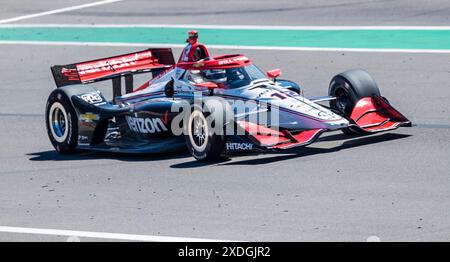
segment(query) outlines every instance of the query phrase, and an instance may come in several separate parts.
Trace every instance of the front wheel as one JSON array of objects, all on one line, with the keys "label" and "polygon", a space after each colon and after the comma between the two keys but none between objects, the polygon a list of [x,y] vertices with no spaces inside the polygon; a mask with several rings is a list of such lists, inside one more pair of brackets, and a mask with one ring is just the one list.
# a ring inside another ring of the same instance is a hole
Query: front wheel
[{"label": "front wheel", "polygon": [[[330,83],[329,90],[329,96],[336,97],[336,100],[330,101],[330,108],[344,116],[350,118],[352,112],[357,102],[362,98],[374,96],[381,96],[380,91],[377,84],[367,71],[360,69],[353,69],[344,72],[333,77]],[[346,134],[360,134],[351,128],[347,128],[342,130]]]},{"label": "front wheel", "polygon": [[225,143],[225,139],[223,134],[215,134],[211,127],[214,120],[209,114],[206,114],[199,109],[194,108],[185,127],[186,129],[185,135],[187,146],[192,156],[197,160],[203,162],[213,161],[218,159],[223,151]]},{"label": "front wheel", "polygon": [[55,90],[50,95],[47,102],[46,111],[46,126],[49,139],[56,150],[61,153],[66,154],[75,152],[78,139],[77,135],[78,131],[78,126],[77,115],[69,99],[65,93],[60,90]]}]

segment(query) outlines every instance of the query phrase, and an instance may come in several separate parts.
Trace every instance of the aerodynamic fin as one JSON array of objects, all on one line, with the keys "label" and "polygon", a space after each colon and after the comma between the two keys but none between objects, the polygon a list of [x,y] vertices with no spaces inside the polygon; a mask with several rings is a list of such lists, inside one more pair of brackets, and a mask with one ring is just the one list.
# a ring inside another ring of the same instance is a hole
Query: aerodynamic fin
[{"label": "aerodynamic fin", "polygon": [[57,65],[50,67],[57,87],[60,87],[75,84],[82,84],[116,78],[123,76],[130,75],[164,69],[172,66],[175,64],[171,48],[154,48],[152,49],[148,49],[138,52],[122,55],[106,58],[66,65]]},{"label": "aerodynamic fin", "polygon": [[402,126],[411,126],[411,121],[409,120],[391,105],[381,96],[365,97],[358,101],[353,110],[350,117],[353,122],[354,122],[351,128],[355,128],[360,131],[371,133],[392,130]]},{"label": "aerodynamic fin", "polygon": [[238,123],[255,141],[259,146],[261,146],[272,149],[287,149],[289,148],[308,145],[314,142],[325,130],[323,129],[316,129],[293,132],[286,130],[279,131],[259,125],[252,123],[244,121],[239,121]]}]

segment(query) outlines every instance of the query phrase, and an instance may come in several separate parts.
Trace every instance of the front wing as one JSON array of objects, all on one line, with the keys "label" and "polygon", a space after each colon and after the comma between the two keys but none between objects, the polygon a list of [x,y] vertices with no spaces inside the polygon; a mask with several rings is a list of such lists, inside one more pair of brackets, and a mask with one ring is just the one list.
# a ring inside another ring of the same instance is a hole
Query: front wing
[{"label": "front wing", "polygon": [[[293,131],[291,130],[277,130],[244,121],[237,121],[237,126],[245,130],[246,136],[228,138],[225,149],[227,152],[244,151],[257,151],[278,150],[287,149],[295,147],[306,146],[314,142],[319,138],[321,134],[330,130],[324,129],[317,129]],[[346,127],[356,133],[365,134],[375,133],[393,130],[403,126],[411,126],[411,121],[389,104],[386,99],[380,96],[365,97],[357,102],[350,116],[346,117],[350,124]]]}]

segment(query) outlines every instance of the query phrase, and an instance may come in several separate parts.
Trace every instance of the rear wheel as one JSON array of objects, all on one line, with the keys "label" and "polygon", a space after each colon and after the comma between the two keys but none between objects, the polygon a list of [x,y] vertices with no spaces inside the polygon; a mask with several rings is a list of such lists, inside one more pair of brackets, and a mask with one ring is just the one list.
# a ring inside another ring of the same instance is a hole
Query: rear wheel
[{"label": "rear wheel", "polygon": [[[346,117],[350,117],[354,107],[359,100],[366,97],[377,96],[381,96],[378,86],[374,80],[367,71],[360,69],[353,69],[344,72],[332,78],[329,88],[329,95],[337,98],[334,100],[330,101],[330,108]],[[342,129],[345,134],[358,134],[358,132],[350,128]]]},{"label": "rear wheel", "polygon": [[77,115],[69,99],[65,93],[60,90],[55,90],[50,95],[47,102],[46,111],[46,125],[49,138],[52,144],[57,151],[64,154],[73,153],[76,149],[78,138],[77,136],[78,132],[78,126]]},{"label": "rear wheel", "polygon": [[192,112],[189,117],[188,123],[185,127],[186,131],[185,135],[187,146],[192,156],[197,160],[203,162],[213,161],[218,159],[223,151],[225,142],[224,134],[215,134],[211,128],[213,120],[209,114],[203,112],[198,108],[194,108]]}]

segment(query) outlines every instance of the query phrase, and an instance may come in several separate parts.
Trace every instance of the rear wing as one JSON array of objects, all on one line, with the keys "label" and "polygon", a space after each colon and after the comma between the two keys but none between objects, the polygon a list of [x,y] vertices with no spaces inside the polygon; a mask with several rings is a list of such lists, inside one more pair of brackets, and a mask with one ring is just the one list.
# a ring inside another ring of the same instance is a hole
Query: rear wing
[{"label": "rear wing", "polygon": [[51,68],[55,83],[58,88],[64,86],[76,84],[86,84],[111,79],[113,80],[113,90],[114,96],[120,95],[121,83],[121,77],[124,76],[126,84],[126,92],[128,93],[133,90],[132,84],[133,80],[132,75],[136,74],[149,72],[158,73],[165,69],[172,67],[175,63],[171,48],[153,48],[138,52],[106,58],[66,65],[56,65]]}]

